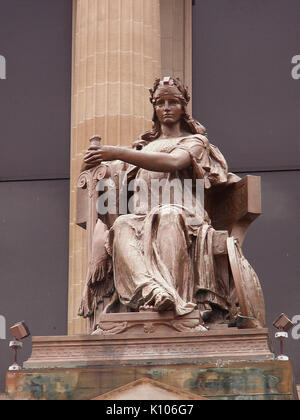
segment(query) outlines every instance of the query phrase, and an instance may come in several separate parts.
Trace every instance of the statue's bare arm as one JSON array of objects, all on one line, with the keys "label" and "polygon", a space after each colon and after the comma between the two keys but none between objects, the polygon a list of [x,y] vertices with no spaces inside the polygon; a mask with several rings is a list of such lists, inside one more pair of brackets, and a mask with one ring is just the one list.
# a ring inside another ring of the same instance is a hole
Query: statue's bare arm
[{"label": "statue's bare arm", "polygon": [[180,149],[175,150],[171,153],[157,152],[146,152],[114,146],[99,146],[101,147],[92,146],[87,152],[84,159],[84,164],[87,170],[88,169],[98,165],[103,161],[120,160],[136,166],[150,171],[163,172],[172,172],[184,169],[191,165],[191,157],[187,151]]}]

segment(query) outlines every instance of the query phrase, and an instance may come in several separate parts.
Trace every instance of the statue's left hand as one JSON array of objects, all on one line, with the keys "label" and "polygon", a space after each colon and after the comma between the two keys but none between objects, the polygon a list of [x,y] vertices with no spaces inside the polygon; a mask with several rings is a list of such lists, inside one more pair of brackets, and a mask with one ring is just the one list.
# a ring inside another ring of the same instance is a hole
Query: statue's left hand
[{"label": "statue's left hand", "polygon": [[95,166],[101,164],[102,161],[109,161],[118,159],[118,147],[114,146],[91,146],[87,151],[84,158],[84,163],[89,166]]}]

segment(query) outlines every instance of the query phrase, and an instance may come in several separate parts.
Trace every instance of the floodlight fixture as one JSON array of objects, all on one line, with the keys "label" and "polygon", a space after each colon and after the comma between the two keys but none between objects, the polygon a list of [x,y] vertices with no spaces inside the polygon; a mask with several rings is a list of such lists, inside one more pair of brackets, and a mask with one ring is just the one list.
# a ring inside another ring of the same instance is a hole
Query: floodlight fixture
[{"label": "floodlight fixture", "polygon": [[273,323],[273,326],[278,329],[282,331],[288,332],[294,325],[292,321],[283,313],[281,313],[276,319]]},{"label": "floodlight fixture", "polygon": [[279,360],[284,361],[288,361],[289,359],[288,355],[284,355],[283,346],[284,340],[288,340],[288,331],[293,328],[294,325],[292,321],[283,313],[282,313],[273,321],[273,326],[279,330],[280,331],[275,334],[275,338],[280,341],[280,355],[276,358]]},{"label": "floodlight fixture", "polygon": [[14,353],[14,362],[9,368],[10,371],[14,371],[21,370],[22,368],[18,363],[18,350],[22,348],[23,346],[22,340],[30,336],[30,332],[24,321],[22,321],[15,324],[15,325],[10,328],[10,331],[15,340],[14,341],[10,341],[9,346],[9,347],[13,349]]}]

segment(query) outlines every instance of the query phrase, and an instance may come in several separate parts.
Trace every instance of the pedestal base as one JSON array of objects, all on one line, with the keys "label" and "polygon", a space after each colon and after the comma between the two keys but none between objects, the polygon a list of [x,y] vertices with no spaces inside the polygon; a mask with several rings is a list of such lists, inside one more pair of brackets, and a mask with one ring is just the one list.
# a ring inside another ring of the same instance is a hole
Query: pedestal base
[{"label": "pedestal base", "polygon": [[[184,395],[189,393],[203,398],[218,400],[291,400],[297,399],[293,379],[292,368],[290,362],[274,361],[231,362],[202,364],[135,366],[106,366],[86,368],[41,369],[7,373],[7,391],[10,399],[65,400],[83,400],[94,399],[140,379],[148,378],[170,387],[175,388]],[[143,399],[139,394],[139,400],[148,399],[146,394]]]},{"label": "pedestal base", "polygon": [[114,314],[104,317],[97,335],[91,336],[34,337],[32,355],[24,365],[25,369],[19,372],[7,372],[7,391],[11,399],[92,399],[113,391],[113,395],[118,395],[138,380],[144,384],[146,380],[154,381],[151,386],[164,386],[166,392],[185,395],[192,394],[195,398],[224,399],[296,399],[296,391],[290,362],[278,361],[274,358],[266,329],[248,329],[224,328],[207,331],[199,331],[197,310],[186,317],[176,320],[167,313],[162,315],[154,313],[136,314],[123,314],[122,323],[115,323]]},{"label": "pedestal base", "polygon": [[247,329],[227,328],[227,325],[220,325],[217,330],[202,331],[203,327],[199,323],[199,311],[195,311],[183,317],[174,318],[174,314],[168,312],[161,314],[155,312],[116,314],[107,314],[102,317],[99,330],[96,331],[96,335],[86,336],[34,337],[32,341],[32,354],[29,360],[23,365],[26,368],[78,367],[106,365],[132,365],[150,363],[176,363],[207,362],[213,360],[269,360],[274,358],[270,345],[267,329]]}]

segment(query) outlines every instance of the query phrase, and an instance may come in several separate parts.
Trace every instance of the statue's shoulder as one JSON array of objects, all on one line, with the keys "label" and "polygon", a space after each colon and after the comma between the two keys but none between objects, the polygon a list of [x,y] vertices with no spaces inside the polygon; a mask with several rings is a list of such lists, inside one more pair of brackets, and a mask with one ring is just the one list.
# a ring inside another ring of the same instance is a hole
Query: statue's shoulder
[{"label": "statue's shoulder", "polygon": [[201,145],[205,147],[209,147],[210,144],[208,138],[204,135],[196,133],[197,134],[191,134],[183,138],[178,142],[181,143],[189,143],[192,145]]}]

